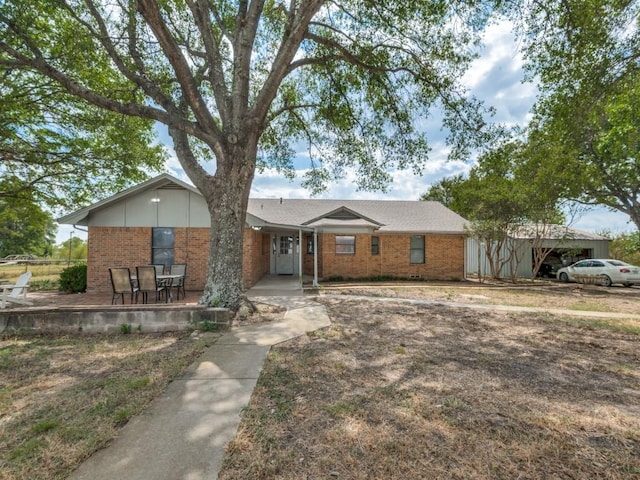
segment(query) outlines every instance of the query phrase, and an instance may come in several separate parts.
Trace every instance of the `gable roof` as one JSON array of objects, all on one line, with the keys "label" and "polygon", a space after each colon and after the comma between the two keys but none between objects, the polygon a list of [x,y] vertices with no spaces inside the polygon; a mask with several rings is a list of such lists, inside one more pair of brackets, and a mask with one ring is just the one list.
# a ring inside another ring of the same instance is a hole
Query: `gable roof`
[{"label": "gable roof", "polygon": [[57,219],[57,223],[79,225],[92,211],[103,208],[148,190],[166,188],[184,188],[200,195],[200,192],[193,186],[174,177],[167,173],[163,173],[155,177],[139,184],[133,186],[112,196],[97,202],[74,212],[68,214]]},{"label": "gable roof", "polygon": [[[310,231],[314,228],[367,228],[382,232],[415,233],[463,233],[467,221],[438,202],[426,201],[369,200],[296,199],[249,199],[247,211],[247,223],[253,226],[266,226]],[[174,177],[166,172],[156,177],[127,189],[117,194],[59,218],[57,222],[65,224],[82,224],[91,213],[128,199],[148,190],[159,189],[185,189],[201,196],[200,192],[193,186]]]},{"label": "gable roof", "polygon": [[[403,232],[459,233],[463,233],[467,221],[438,202],[424,201],[370,200],[294,199],[249,199],[248,213],[266,223],[283,225],[332,226],[369,226],[377,228],[379,232]],[[334,217],[337,212],[349,212],[354,216],[342,220]]]},{"label": "gable roof", "polygon": [[346,225],[363,226],[370,226],[376,228],[383,226],[383,224],[381,223],[366,217],[344,206],[338,208],[312,219],[306,221],[301,224],[304,225],[313,227],[318,226],[342,226]]}]

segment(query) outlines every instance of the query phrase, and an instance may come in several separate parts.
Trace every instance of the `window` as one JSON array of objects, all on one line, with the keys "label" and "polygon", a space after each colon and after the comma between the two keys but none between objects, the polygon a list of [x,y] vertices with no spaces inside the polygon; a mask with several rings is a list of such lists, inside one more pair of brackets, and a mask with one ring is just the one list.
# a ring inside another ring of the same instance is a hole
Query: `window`
[{"label": "window", "polygon": [[280,255],[292,255],[293,253],[293,237],[291,236],[281,236],[280,239],[280,246],[279,251]]},{"label": "window", "polygon": [[410,264],[421,264],[425,263],[425,253],[424,236],[418,235],[412,235],[410,242]]},{"label": "window", "polygon": [[175,253],[174,249],[175,243],[175,236],[173,228],[162,227],[152,228],[152,253],[151,264],[162,264],[168,267],[174,263]]},{"label": "window", "polygon": [[371,239],[371,255],[378,255],[379,253],[379,237],[377,236],[372,236]]},{"label": "window", "polygon": [[355,254],[355,236],[336,236],[335,238],[336,254],[348,254],[352,255]]},{"label": "window", "polygon": [[313,236],[310,236],[310,235],[306,237],[307,253],[308,254],[313,254],[314,252],[314,241]]}]

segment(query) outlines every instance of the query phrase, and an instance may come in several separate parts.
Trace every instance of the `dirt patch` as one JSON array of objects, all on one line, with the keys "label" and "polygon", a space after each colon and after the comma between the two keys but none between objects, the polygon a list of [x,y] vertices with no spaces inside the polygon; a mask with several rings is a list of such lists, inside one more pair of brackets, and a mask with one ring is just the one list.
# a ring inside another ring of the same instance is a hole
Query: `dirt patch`
[{"label": "dirt patch", "polygon": [[230,443],[220,479],[321,479],[496,478],[621,479],[640,478],[640,338],[637,334],[601,328],[599,324],[542,315],[490,313],[436,306],[418,306],[392,302],[368,302],[320,297],[331,315],[333,326],[273,347],[235,440]]},{"label": "dirt patch", "polygon": [[640,314],[640,287],[625,288],[621,286],[603,287],[596,285],[582,285],[544,282],[530,285],[526,284],[513,285],[504,283],[492,285],[474,284],[460,284],[447,286],[422,284],[402,284],[391,286],[376,285],[362,286],[333,286],[322,290],[326,294],[364,295],[376,297],[405,298],[480,304],[495,304],[531,307],[541,307],[551,309],[565,309],[579,311],[593,311]]}]

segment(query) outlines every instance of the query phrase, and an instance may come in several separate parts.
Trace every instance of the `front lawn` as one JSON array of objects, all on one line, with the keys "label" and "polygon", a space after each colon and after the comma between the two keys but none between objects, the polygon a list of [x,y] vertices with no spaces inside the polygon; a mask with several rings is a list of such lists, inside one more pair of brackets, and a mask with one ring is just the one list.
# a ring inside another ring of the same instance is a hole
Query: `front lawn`
[{"label": "front lawn", "polygon": [[273,347],[235,440],[230,443],[220,479],[516,479],[623,479],[640,478],[640,323],[614,325],[615,319],[608,321],[555,317],[544,314],[502,314],[436,306],[416,306],[396,302],[368,301],[319,297],[329,310],[333,326]]}]

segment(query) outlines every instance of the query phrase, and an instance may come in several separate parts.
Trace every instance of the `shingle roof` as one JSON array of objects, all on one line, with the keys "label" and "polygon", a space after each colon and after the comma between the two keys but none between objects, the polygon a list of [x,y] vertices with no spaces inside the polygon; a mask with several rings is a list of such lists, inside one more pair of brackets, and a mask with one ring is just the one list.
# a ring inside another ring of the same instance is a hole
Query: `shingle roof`
[{"label": "shingle roof", "polygon": [[510,234],[511,237],[519,239],[530,239],[539,236],[543,238],[555,240],[565,239],[578,240],[608,240],[607,238],[597,234],[571,228],[567,226],[552,224],[547,225],[523,225],[513,230]]},{"label": "shingle roof", "polygon": [[[466,220],[437,202],[418,201],[370,200],[287,199],[259,199],[251,198],[248,205],[248,213],[267,224],[282,227],[326,228],[331,227],[360,227],[379,228],[379,232],[396,232],[463,233]],[[83,224],[91,212],[136,195],[147,189],[177,187],[201,194],[196,188],[165,173],[103,200],[59,218],[58,223]]]},{"label": "shingle roof", "polygon": [[[268,223],[283,225],[302,225],[309,221],[331,213],[343,207],[368,219],[382,224],[379,232],[420,232],[443,233],[462,233],[467,222],[460,216],[437,202],[425,201],[363,200],[296,199],[259,199],[249,198],[248,213]],[[354,220],[353,225],[363,225],[362,221]],[[337,225],[350,222],[335,222]]]}]

